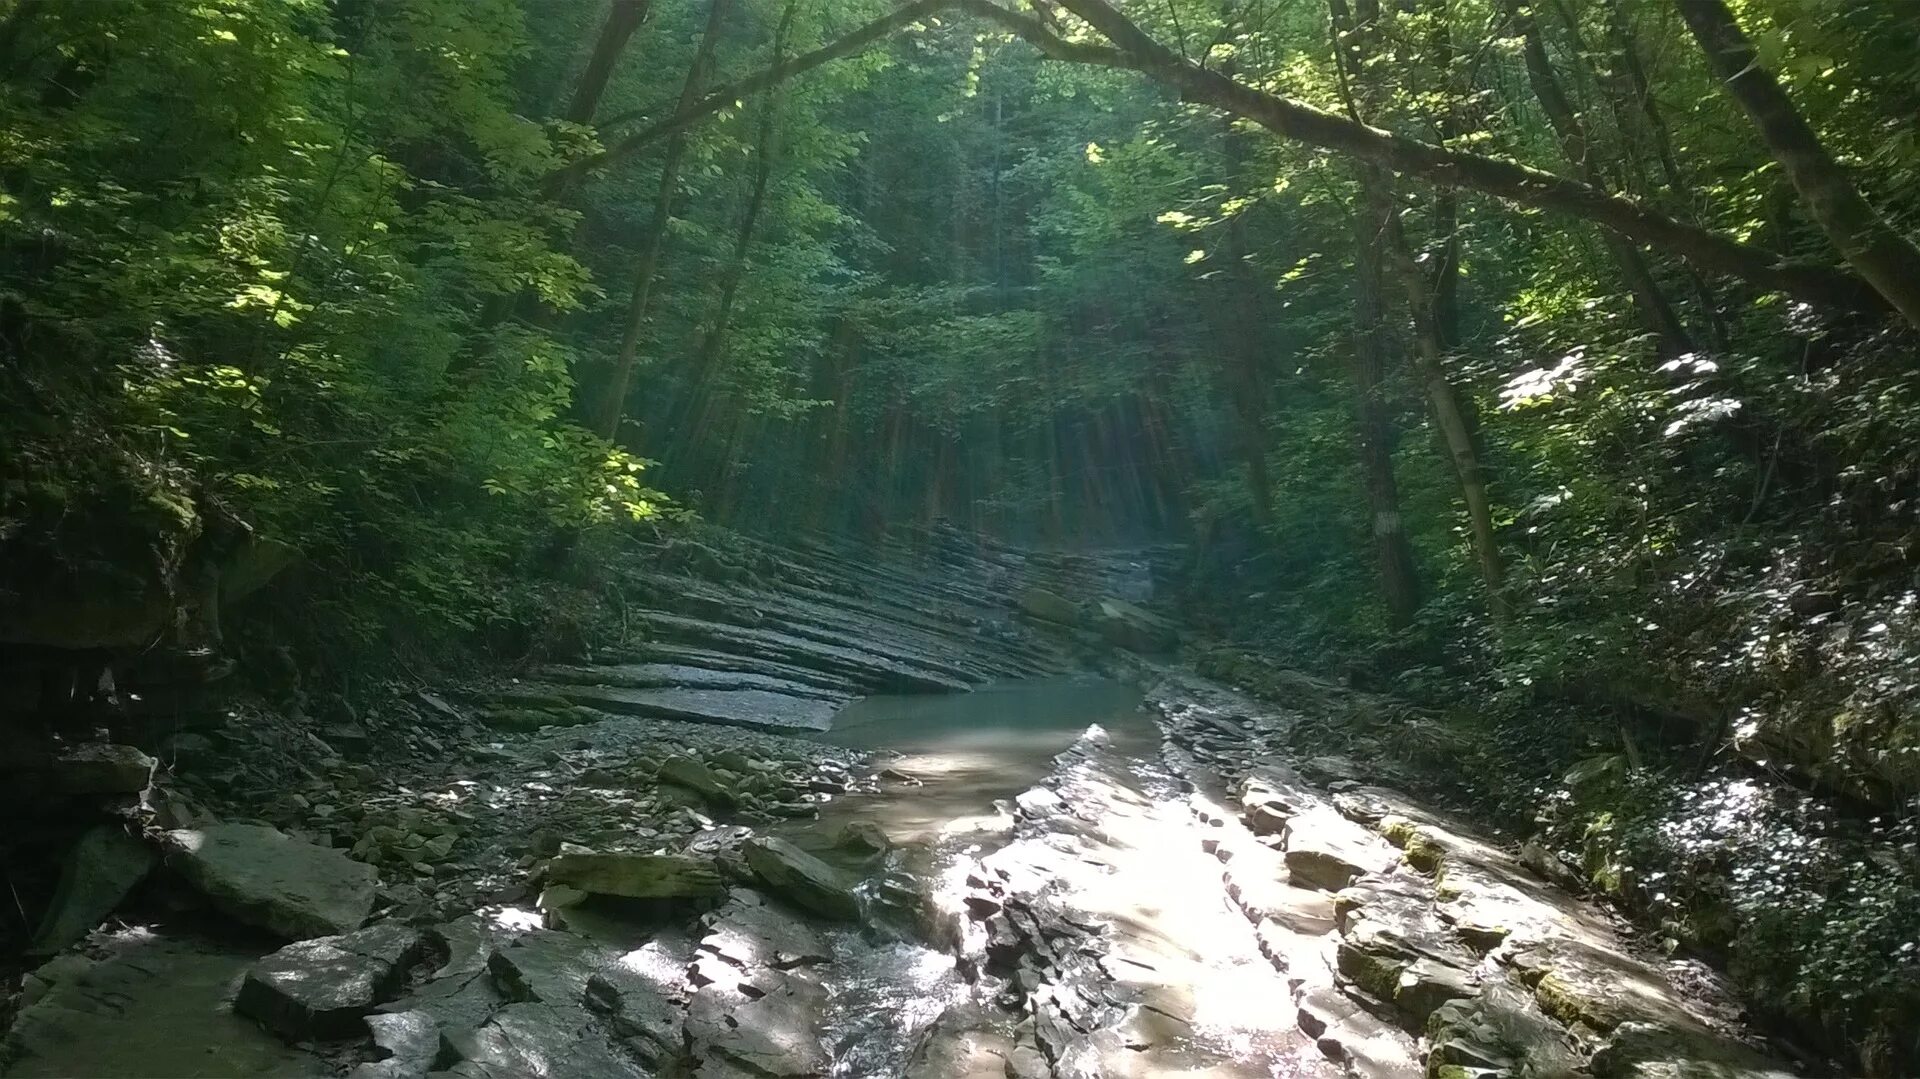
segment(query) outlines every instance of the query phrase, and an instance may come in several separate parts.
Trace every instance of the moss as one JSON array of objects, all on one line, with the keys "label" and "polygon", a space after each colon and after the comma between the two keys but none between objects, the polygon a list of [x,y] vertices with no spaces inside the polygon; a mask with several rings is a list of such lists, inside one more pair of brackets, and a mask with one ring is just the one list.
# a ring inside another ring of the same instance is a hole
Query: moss
[{"label": "moss", "polygon": [[1534,987],[1536,1000],[1548,1015],[1568,1026],[1584,1026],[1603,1033],[1618,1025],[1618,1020],[1603,1003],[1585,995],[1555,971],[1547,971]]},{"label": "moss", "polygon": [[1337,951],[1337,967],[1340,973],[1354,983],[1358,988],[1382,1001],[1392,1001],[1398,991],[1401,976],[1406,965],[1367,951],[1349,940],[1341,942]]}]

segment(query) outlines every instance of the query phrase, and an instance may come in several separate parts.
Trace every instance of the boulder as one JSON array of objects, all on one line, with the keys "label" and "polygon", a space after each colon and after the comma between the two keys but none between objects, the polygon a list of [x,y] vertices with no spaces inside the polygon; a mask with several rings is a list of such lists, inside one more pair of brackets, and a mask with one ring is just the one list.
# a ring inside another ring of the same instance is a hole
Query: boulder
[{"label": "boulder", "polygon": [[714,858],[686,854],[590,853],[566,853],[550,860],[546,873],[549,884],[566,885],[588,893],[644,899],[719,897],[727,892]]},{"label": "boulder", "polygon": [[1017,605],[1021,611],[1033,618],[1062,625],[1076,625],[1080,620],[1080,609],[1078,605],[1054,592],[1035,587],[1024,590],[1017,599]]},{"label": "boulder", "polygon": [[294,940],[341,934],[357,928],[367,919],[375,897],[377,875],[373,867],[346,857],[345,853],[291,838],[269,826],[219,823],[203,829],[179,829],[167,833],[168,863],[226,914],[242,922]]},{"label": "boulder", "polygon": [[362,1017],[397,991],[409,966],[421,958],[426,944],[420,931],[390,922],[346,934],[295,942],[265,957],[248,972],[234,1000],[234,1009],[293,1041],[351,1036],[362,1028]]},{"label": "boulder", "polygon": [[749,841],[742,846],[749,868],[768,889],[805,910],[828,918],[851,921],[859,918],[860,908],[850,884],[833,868],[784,840],[763,836]]},{"label": "boulder", "polygon": [[116,825],[98,824],[83,835],[63,863],[59,884],[29,946],[29,955],[50,955],[80,939],[101,922],[151,870],[159,857],[151,847]]},{"label": "boulder", "polygon": [[1096,629],[1111,643],[1137,652],[1158,653],[1172,651],[1178,644],[1178,635],[1173,623],[1124,600],[1108,597],[1098,600],[1091,613],[1091,619]]},{"label": "boulder", "polygon": [[661,782],[678,786],[696,793],[711,803],[722,806],[734,805],[738,796],[737,792],[723,784],[705,763],[685,755],[673,755],[663,761],[659,768],[658,777]]},{"label": "boulder", "polygon": [[154,759],[133,746],[102,743],[87,743],[71,747],[57,756],[51,766],[50,785],[54,792],[68,794],[128,794],[140,792],[148,786],[155,764]]}]

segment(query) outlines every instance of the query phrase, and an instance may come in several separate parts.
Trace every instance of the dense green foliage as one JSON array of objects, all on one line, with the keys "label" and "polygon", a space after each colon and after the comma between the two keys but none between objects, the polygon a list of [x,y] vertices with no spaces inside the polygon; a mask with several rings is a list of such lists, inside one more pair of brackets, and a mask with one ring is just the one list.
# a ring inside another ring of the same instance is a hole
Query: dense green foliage
[{"label": "dense green foliage", "polygon": [[[1071,542],[1171,536],[1190,541],[1193,616],[1239,647],[1392,689],[1446,715],[1446,733],[1411,742],[1509,780],[1462,792],[1522,823],[1571,764],[1622,755],[1621,777],[1554,801],[1540,823],[1606,887],[1694,943],[1728,952],[1752,989],[1889,1075],[1920,1062],[1912,814],[1920,783],[1920,643],[1913,586],[1920,393],[1905,291],[1887,281],[1920,205],[1913,79],[1920,6],[1807,0],[1472,0],[1394,5],[1296,0],[922,5],[828,62],[817,52],[891,9],[879,0],[385,0],[206,0],[200,3],[0,1],[0,641],[66,647],[212,646],[216,611],[266,587],[242,614],[330,645],[499,633],[537,616],[547,571],[623,522],[691,512],[746,527],[874,530],[942,518],[1000,534]],[[1754,122],[1688,31],[1721,12],[1752,38],[1760,72],[1805,122],[1797,144]],[[1749,814],[1701,807],[1756,777],[1788,781]],[[704,97],[798,56],[801,73]]]}]

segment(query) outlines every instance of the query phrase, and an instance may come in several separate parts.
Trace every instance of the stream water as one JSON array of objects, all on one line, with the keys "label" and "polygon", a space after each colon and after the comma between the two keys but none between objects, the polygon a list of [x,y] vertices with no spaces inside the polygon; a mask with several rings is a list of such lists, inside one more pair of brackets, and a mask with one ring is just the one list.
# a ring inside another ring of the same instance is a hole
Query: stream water
[{"label": "stream water", "polygon": [[[881,791],[828,802],[812,829],[826,836],[848,821],[866,821],[880,828],[894,845],[896,872],[913,876],[937,904],[961,890],[968,865],[1008,841],[1013,823],[1009,802],[1053,773],[1056,758],[1096,724],[1140,753],[1156,751],[1157,735],[1136,688],[1096,677],[1072,676],[997,683],[966,694],[877,696],[860,699],[837,714],[823,741],[880,754],[888,770]],[[953,956],[910,939],[879,943],[851,931],[837,938],[827,1030],[838,1077],[901,1075],[915,1043],[946,1009],[965,1002],[974,988],[960,976]]]}]

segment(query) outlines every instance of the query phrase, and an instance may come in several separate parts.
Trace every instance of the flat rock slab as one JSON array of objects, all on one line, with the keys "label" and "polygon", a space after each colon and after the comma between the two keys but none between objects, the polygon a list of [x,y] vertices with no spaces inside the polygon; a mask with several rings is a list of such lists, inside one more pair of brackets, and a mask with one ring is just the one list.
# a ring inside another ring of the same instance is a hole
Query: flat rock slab
[{"label": "flat rock slab", "polygon": [[828,730],[832,717],[845,701],[791,695],[759,689],[724,689],[638,688],[559,684],[527,687],[532,691],[611,712],[640,716],[771,730]]},{"label": "flat rock slab", "polygon": [[348,858],[344,852],[297,840],[265,825],[221,824],[202,829],[179,829],[168,833],[169,863],[225,913],[245,923],[296,940],[339,934],[356,929],[366,920],[374,899],[377,875],[374,867]]},{"label": "flat rock slab", "polygon": [[727,894],[721,875],[714,858],[682,854],[609,853],[605,854],[562,854],[550,860],[546,875],[549,882],[567,885],[589,893],[644,899],[669,898],[717,897]]},{"label": "flat rock slab", "polygon": [[87,743],[72,747],[59,754],[52,763],[49,778],[50,787],[59,794],[128,794],[140,792],[148,786],[155,764],[154,759],[133,746],[102,743]]},{"label": "flat rock slab", "polygon": [[256,1077],[303,1079],[332,1075],[332,1069],[316,1057],[294,1050],[228,1008],[229,999],[257,956],[155,936],[143,931],[124,931],[104,939],[107,957],[89,964],[75,957],[74,967],[21,1012],[0,1051],[12,1079],[49,1079],[82,1076],[98,1079],[183,1079],[190,1077]]},{"label": "flat rock slab", "polygon": [[348,1037],[360,1032],[362,1017],[397,991],[409,965],[421,958],[426,945],[422,933],[409,927],[391,922],[342,935],[295,942],[261,960],[245,977],[233,1007],[290,1040]]},{"label": "flat rock slab", "polygon": [[632,663],[607,666],[550,666],[539,669],[537,676],[547,683],[641,689],[669,688],[717,690],[762,690],[790,696],[825,700],[842,703],[852,699],[859,692],[850,684],[843,683],[841,688],[828,688],[789,678],[754,672],[672,663]]},{"label": "flat rock slab", "polygon": [[732,650],[772,656],[783,662],[820,669],[855,681],[868,689],[905,692],[959,692],[970,688],[966,678],[934,667],[899,661],[863,648],[852,642],[846,645],[830,644],[789,633],[705,621],[650,610],[639,614],[662,635]]}]

